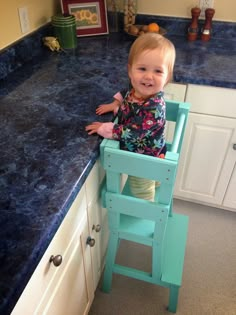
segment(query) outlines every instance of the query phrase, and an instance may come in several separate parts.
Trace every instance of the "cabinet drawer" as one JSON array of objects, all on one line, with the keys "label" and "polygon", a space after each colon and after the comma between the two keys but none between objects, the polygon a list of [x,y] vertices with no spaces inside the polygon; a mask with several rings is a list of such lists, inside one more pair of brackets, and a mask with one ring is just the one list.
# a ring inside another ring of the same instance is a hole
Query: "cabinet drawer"
[{"label": "cabinet drawer", "polygon": [[235,101],[236,97],[236,89],[221,88],[217,87],[201,86],[193,85],[189,84],[187,89],[186,102],[189,102],[191,105],[190,111],[192,112],[205,114],[219,116],[223,117],[236,118],[236,105]]},{"label": "cabinet drawer", "polygon": [[[82,218],[86,212],[86,198],[85,189],[83,186],[82,188],[72,205],[62,224],[55,235],[31,278],[16,305],[11,315],[28,315],[37,314],[35,310],[49,287],[51,282],[57,274],[62,272],[65,265],[64,260],[66,261],[66,257],[70,248],[74,245],[72,243],[76,241],[74,236],[76,235],[81,227]],[[60,266],[56,267],[48,261],[52,255],[62,255],[63,260]]]},{"label": "cabinet drawer", "polygon": [[[164,93],[165,91],[164,98],[167,100],[172,100],[182,102],[186,101],[185,100],[186,90],[187,86],[183,84],[172,83],[168,83],[164,90]],[[174,133],[175,126],[175,122],[173,122],[167,121],[166,124],[165,133],[166,131],[166,139],[168,142],[172,142]]]},{"label": "cabinet drawer", "polygon": [[167,84],[164,90],[165,93],[164,96],[166,100],[171,100],[183,102],[185,100],[186,88],[187,86],[183,84],[172,83],[168,83],[170,84]]}]

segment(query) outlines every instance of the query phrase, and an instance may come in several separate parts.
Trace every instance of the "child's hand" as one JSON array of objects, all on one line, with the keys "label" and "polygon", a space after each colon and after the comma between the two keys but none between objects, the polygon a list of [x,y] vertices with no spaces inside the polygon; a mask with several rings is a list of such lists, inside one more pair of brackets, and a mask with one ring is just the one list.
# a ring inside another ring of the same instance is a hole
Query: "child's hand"
[{"label": "child's hand", "polygon": [[103,104],[99,105],[97,109],[96,110],[96,114],[99,115],[106,114],[104,113],[111,112],[116,113],[117,109],[118,109],[120,102],[117,100],[115,100],[111,103],[107,104]]},{"label": "child's hand", "polygon": [[103,104],[99,105],[99,106],[96,110],[96,114],[99,115],[100,115],[104,114],[108,112],[112,112],[113,110],[113,103],[109,103],[111,104]]},{"label": "child's hand", "polygon": [[98,128],[104,123],[98,122],[94,122],[89,125],[85,127],[85,129],[88,133],[90,135],[97,133]]},{"label": "child's hand", "polygon": [[84,130],[88,131],[88,134],[91,135],[95,133],[96,133],[101,136],[108,139],[112,139],[112,134],[114,123],[110,122],[103,123],[99,122],[94,122],[84,128],[86,129]]},{"label": "child's hand", "polygon": [[106,113],[112,111],[111,109],[111,105],[109,104],[101,104],[101,106],[100,104],[96,110],[96,114],[98,115],[101,115]]}]

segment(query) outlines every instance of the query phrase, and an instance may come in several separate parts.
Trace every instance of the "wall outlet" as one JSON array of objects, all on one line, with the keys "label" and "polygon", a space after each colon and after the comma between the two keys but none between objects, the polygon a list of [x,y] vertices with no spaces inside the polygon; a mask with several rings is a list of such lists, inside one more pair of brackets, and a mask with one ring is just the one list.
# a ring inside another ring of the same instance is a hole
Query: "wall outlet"
[{"label": "wall outlet", "polygon": [[201,10],[201,12],[200,17],[204,18],[205,16],[205,10],[208,8],[213,8],[214,4],[214,0],[199,0],[199,6]]},{"label": "wall outlet", "polygon": [[25,7],[22,7],[18,8],[18,10],[20,21],[21,29],[22,33],[28,33],[30,31],[30,27],[28,13],[28,9],[25,5]]}]

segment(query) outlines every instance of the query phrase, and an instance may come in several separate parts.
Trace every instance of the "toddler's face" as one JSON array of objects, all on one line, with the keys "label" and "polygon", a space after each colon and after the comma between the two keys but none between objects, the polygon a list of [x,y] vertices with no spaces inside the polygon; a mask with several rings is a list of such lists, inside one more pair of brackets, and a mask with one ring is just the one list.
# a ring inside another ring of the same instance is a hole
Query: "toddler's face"
[{"label": "toddler's face", "polygon": [[163,53],[162,54],[158,48],[153,50],[148,50],[143,52],[137,57],[135,59],[132,65],[128,65],[128,71],[131,83],[135,91],[135,96],[139,98],[144,98],[144,99],[148,98],[152,96],[158,92],[163,91],[164,87],[167,82],[168,76],[168,64],[166,59]]}]

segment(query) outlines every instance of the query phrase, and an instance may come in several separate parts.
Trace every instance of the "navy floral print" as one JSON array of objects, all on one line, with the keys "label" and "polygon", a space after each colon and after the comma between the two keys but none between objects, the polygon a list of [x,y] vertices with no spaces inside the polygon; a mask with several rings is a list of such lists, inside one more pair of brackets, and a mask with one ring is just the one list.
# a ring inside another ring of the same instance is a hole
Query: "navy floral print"
[{"label": "navy floral print", "polygon": [[165,101],[163,97],[164,93],[160,92],[154,96],[147,100],[133,101],[133,90],[127,92],[117,114],[118,119],[117,124],[114,125],[113,130],[113,139],[120,141],[120,145],[121,149],[152,156],[158,157],[165,146],[164,130],[166,119],[166,108]]}]

